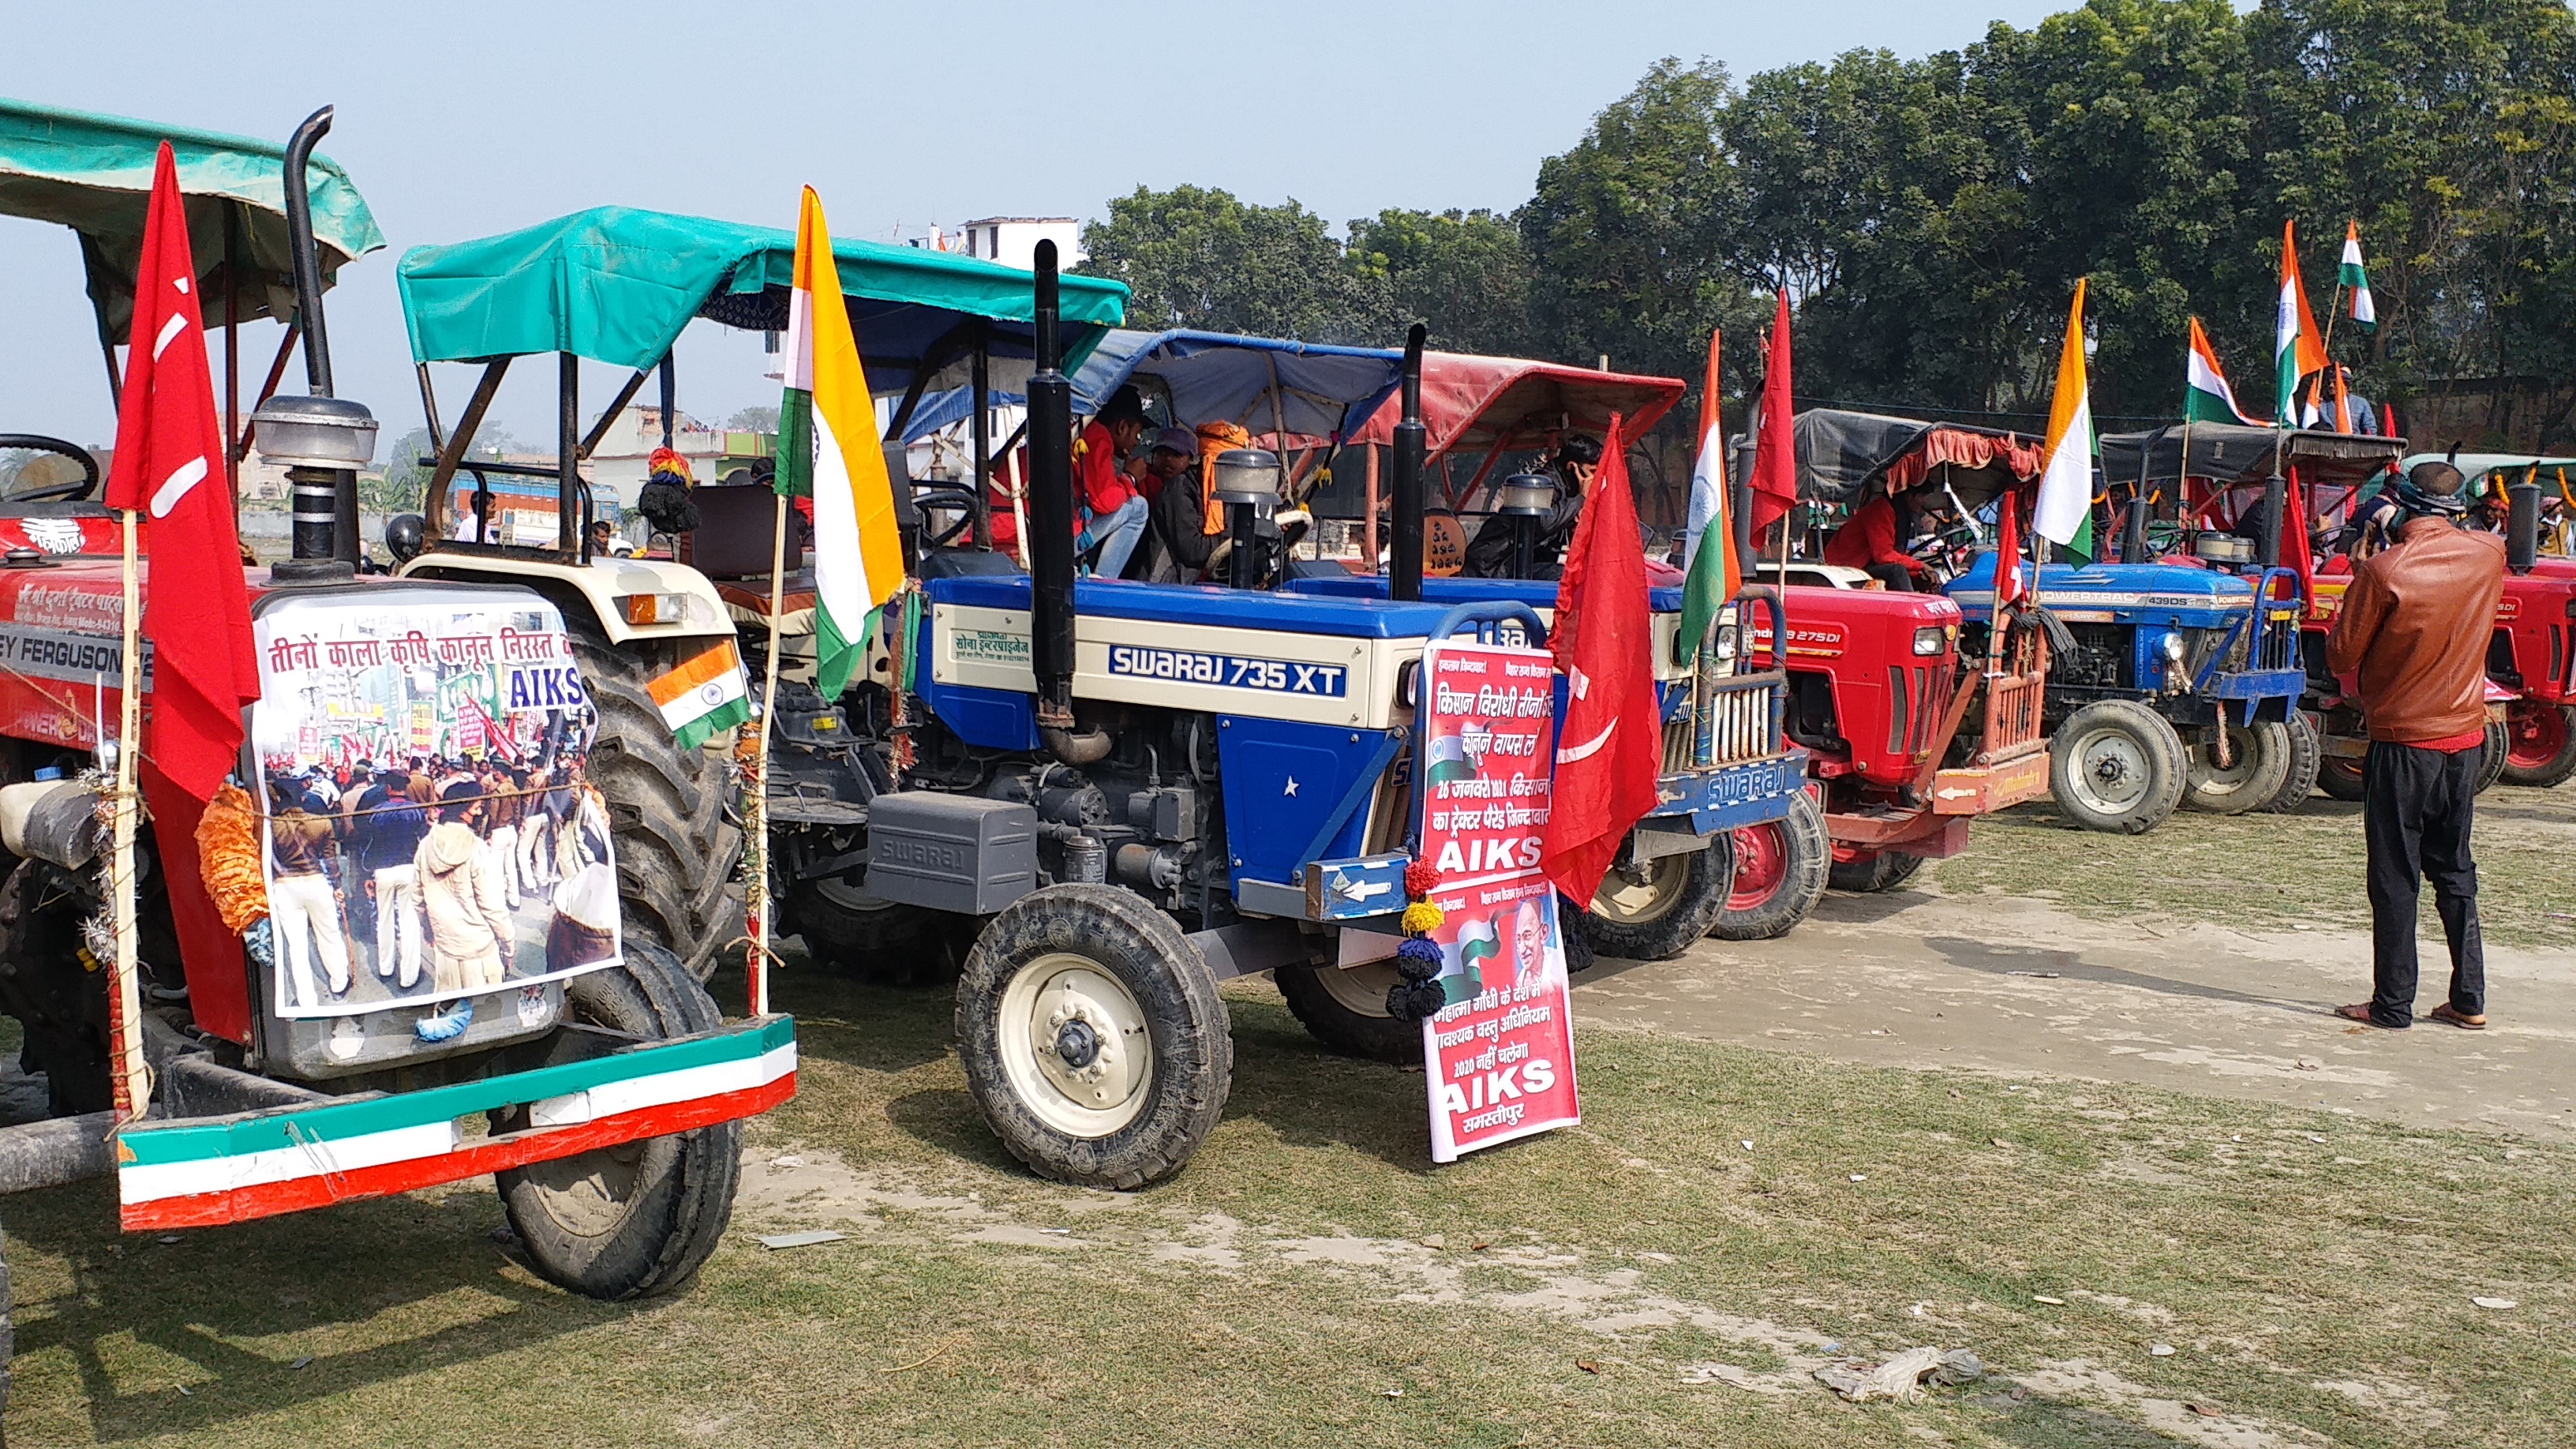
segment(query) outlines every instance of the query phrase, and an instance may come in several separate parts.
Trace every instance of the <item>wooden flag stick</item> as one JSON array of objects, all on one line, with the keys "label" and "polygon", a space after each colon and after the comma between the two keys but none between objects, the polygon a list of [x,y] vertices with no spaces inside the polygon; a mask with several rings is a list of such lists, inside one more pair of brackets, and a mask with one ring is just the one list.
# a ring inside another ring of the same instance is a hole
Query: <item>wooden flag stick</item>
[{"label": "wooden flag stick", "polygon": [[770,925],[766,820],[766,786],[771,721],[779,673],[780,623],[789,505],[788,495],[778,494],[776,502],[764,686],[758,716],[758,746],[746,795],[747,851],[755,853],[755,867],[746,888],[752,916],[747,962],[751,1014],[758,1016],[769,1014],[768,977]]},{"label": "wooden flag stick", "polygon": [[112,1103],[120,1125],[143,1116],[150,1099],[139,1021],[140,1008],[135,850],[140,808],[137,786],[141,700],[140,594],[137,513],[121,510],[123,613],[119,726],[117,735],[112,867],[113,915],[115,943],[113,1016],[116,1037]]}]

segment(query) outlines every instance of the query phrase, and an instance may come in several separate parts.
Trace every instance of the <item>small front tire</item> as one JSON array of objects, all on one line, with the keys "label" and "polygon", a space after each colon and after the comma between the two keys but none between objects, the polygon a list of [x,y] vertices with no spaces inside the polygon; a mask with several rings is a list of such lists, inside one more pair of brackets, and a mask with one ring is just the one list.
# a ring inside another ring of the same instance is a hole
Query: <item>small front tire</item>
[{"label": "small front tire", "polygon": [[1722,940],[1743,941],[1774,939],[1788,933],[1809,914],[1826,889],[1831,863],[1831,848],[1821,810],[1812,795],[1802,790],[1792,796],[1790,812],[1782,819],[1733,831],[1736,865],[1732,886],[1712,933]]},{"label": "small front tire", "polygon": [[1289,965],[1276,968],[1273,978],[1291,1012],[1319,1042],[1344,1055],[1396,1065],[1420,1066],[1423,1061],[1422,1024],[1390,1017],[1385,1006],[1390,992],[1403,979],[1390,961],[1343,968],[1332,965]]},{"label": "small front tire", "polygon": [[2282,792],[2292,768],[2291,728],[2285,723],[2260,721],[2248,727],[2231,722],[2223,725],[2229,748],[2229,764],[2223,767],[2216,763],[2214,746],[2192,745],[2188,750],[2182,803],[2198,812],[2235,816],[2267,805]]},{"label": "small front tire", "polygon": [[1596,954],[1632,960],[1662,960],[1679,954],[1708,933],[1725,907],[1734,876],[1735,855],[1731,838],[1721,833],[1700,848],[1652,859],[1630,868],[1614,865],[1603,877],[1588,908],[1575,919],[1575,927]]},{"label": "small front tire", "polygon": [[1125,890],[1071,883],[1040,890],[1010,905],[987,925],[967,957],[957,985],[956,1039],[970,1094],[1007,1149],[1037,1174],[1069,1184],[1122,1190],[1142,1187],[1179,1171],[1218,1121],[1231,1086],[1232,1048],[1227,1013],[1205,961],[1166,915]]},{"label": "small front tire", "polygon": [[1895,850],[1855,852],[1854,858],[1833,862],[1829,872],[1829,884],[1832,889],[1849,893],[1882,893],[1896,889],[1912,878],[1925,863],[1925,857]]},{"label": "small front tire", "polygon": [[2151,830],[2169,818],[2182,797],[2185,781],[2184,749],[2171,724],[2143,705],[2131,700],[2100,700],[2076,710],[2055,732],[2050,742],[2050,791],[2061,810],[2085,828],[2108,833],[2138,834]]}]

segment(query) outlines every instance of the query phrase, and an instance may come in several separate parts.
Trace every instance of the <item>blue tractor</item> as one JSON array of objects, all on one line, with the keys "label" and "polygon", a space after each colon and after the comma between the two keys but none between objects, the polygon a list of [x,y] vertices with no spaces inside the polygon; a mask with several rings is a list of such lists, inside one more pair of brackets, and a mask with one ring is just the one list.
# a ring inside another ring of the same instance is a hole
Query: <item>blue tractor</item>
[{"label": "blue tractor", "polygon": [[[2301,794],[2314,782],[2314,741],[2299,755],[2295,703],[2305,685],[2298,633],[2305,604],[2295,571],[2256,562],[2257,543],[2231,535],[2207,535],[2199,563],[2130,562],[2040,566],[2034,601],[2067,635],[2053,643],[2043,715],[2051,737],[2050,787],[2056,803],[2069,818],[2096,831],[2136,834],[2154,829],[2180,805],[2229,815],[2274,804],[2298,779],[2297,764],[2308,762]],[[1993,611],[1996,557],[1988,550],[1947,587],[1962,613],[1963,652],[1978,653]]]}]

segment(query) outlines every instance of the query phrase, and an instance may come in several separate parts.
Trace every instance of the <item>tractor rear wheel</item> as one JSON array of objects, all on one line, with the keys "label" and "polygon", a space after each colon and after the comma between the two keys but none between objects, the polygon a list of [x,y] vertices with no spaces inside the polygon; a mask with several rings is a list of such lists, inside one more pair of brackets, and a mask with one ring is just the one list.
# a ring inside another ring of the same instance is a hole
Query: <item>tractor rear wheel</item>
[{"label": "tractor rear wheel", "polygon": [[1802,790],[1792,796],[1790,812],[1782,819],[1733,831],[1736,866],[1733,885],[1712,933],[1721,939],[1739,941],[1772,939],[1786,934],[1808,915],[1826,888],[1832,858],[1821,810],[1812,795]]},{"label": "tractor rear wheel", "polygon": [[702,749],[681,750],[646,688],[663,669],[642,647],[620,648],[577,618],[567,620],[572,644],[598,713],[597,735],[585,768],[588,782],[600,791],[611,818],[625,939],[658,945],[675,955],[699,982],[713,974],[718,951],[739,934],[740,910],[731,897],[742,847],[741,832],[726,818],[725,801],[734,786],[730,764]]},{"label": "tractor rear wheel", "polygon": [[1880,893],[1895,889],[1913,877],[1926,861],[1922,856],[1894,850],[1851,851],[1849,859],[1837,859],[1830,867],[1828,880],[1831,889],[1852,893]]},{"label": "tractor rear wheel", "polygon": [[2506,724],[2509,740],[2501,777],[2504,783],[2535,788],[2553,788],[2576,774],[2576,708],[2518,700],[2510,708]]},{"label": "tractor rear wheel", "polygon": [[1419,1066],[1423,1059],[1423,1036],[1420,1022],[1400,1020],[1387,1013],[1388,993],[1403,979],[1390,961],[1343,968],[1332,965],[1286,965],[1275,969],[1274,980],[1292,1013],[1318,1041],[1345,1055],[1397,1065]]},{"label": "tractor rear wheel", "polygon": [[1605,873],[1588,908],[1572,924],[1596,954],[1631,960],[1660,960],[1675,956],[1709,933],[1728,900],[1735,871],[1735,851],[1728,835],[1713,836],[1703,847],[1623,867],[1615,864]]},{"label": "tractor rear wheel", "polygon": [[787,895],[784,922],[803,938],[812,957],[855,979],[890,986],[914,986],[954,978],[957,960],[944,927],[956,918],[883,900],[837,877],[799,881]]},{"label": "tractor rear wheel", "polygon": [[2482,795],[2504,777],[2510,757],[2511,737],[2506,722],[2490,720],[2485,728],[2480,764],[2475,784],[2475,793]]},{"label": "tractor rear wheel", "polygon": [[[508,1218],[538,1272],[564,1288],[609,1302],[668,1292],[687,1283],[713,1251],[729,1223],[739,1175],[740,1126],[734,1121],[607,1147],[495,1174]],[[622,966],[576,976],[565,985],[567,1019],[620,1035],[658,1041],[713,1030],[722,1016],[705,990],[674,955],[651,943],[628,939]],[[524,1126],[527,1108],[494,1114],[495,1131]]]},{"label": "tractor rear wheel", "polygon": [[2181,799],[2185,781],[2185,758],[2182,743],[2170,723],[2140,703],[2128,700],[2100,700],[2076,710],[2054,733],[2050,745],[2052,795],[2063,812],[2083,827],[2108,833],[2142,834],[2167,820]]},{"label": "tractor rear wheel", "polygon": [[2321,742],[2316,727],[2305,713],[2293,708],[2289,713],[2286,726],[2289,747],[2288,768],[2280,788],[2271,798],[2256,808],[2267,813],[2293,813],[2300,809],[2315,792],[2318,786],[2322,762]]},{"label": "tractor rear wheel", "polygon": [[1227,1012],[1207,965],[1169,917],[1129,892],[1098,884],[1052,886],[1022,898],[994,917],[978,938],[958,979],[955,1034],[971,1097],[1011,1154],[1043,1176],[1074,1185],[1120,1189],[1139,1188],[1178,1172],[1217,1123],[1231,1087],[1232,1049]]},{"label": "tractor rear wheel", "polygon": [[2266,721],[2247,726],[2230,722],[2222,726],[2229,746],[2229,763],[2222,767],[2216,763],[2214,746],[2191,745],[2188,750],[2183,804],[2197,811],[2222,815],[2241,814],[2267,804],[2280,794],[2292,769],[2290,731],[2286,724]]}]

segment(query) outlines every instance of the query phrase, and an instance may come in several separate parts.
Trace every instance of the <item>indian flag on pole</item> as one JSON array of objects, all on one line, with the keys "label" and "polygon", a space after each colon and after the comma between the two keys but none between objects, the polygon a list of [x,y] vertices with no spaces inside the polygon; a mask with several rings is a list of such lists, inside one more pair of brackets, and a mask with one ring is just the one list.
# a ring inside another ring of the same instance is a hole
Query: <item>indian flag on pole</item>
[{"label": "indian flag on pole", "polygon": [[904,577],[892,495],[873,404],[843,297],[824,214],[815,191],[803,189],[783,363],[785,376],[775,487],[780,494],[813,498],[817,687],[824,699],[835,699],[846,689],[877,626],[876,612],[897,593]]},{"label": "indian flag on pole", "polygon": [[2270,426],[2267,422],[2248,417],[2239,406],[2200,323],[2195,316],[2189,319],[2186,397],[2182,413],[2186,422],[2236,423],[2251,426]]},{"label": "indian flag on pole", "polygon": [[1735,597],[1741,586],[1740,562],[1736,554],[1723,458],[1724,442],[1719,403],[1720,333],[1712,331],[1702,393],[1699,448],[1692,476],[1686,521],[1689,542],[1680,636],[1686,648],[1696,648],[1720,608]]},{"label": "indian flag on pole", "polygon": [[2338,280],[2348,293],[2348,317],[2366,330],[2375,330],[2376,320],[2375,307],[2366,275],[2356,222],[2348,221],[2347,234],[2341,254]]},{"label": "indian flag on pole", "polygon": [[695,749],[716,732],[739,725],[749,718],[746,681],[733,641],[721,640],[671,671],[648,682],[647,689],[682,749]]},{"label": "indian flag on pole", "polygon": [[2074,292],[2059,364],[2045,448],[2045,465],[2039,481],[2033,519],[2036,534],[2090,556],[2093,436],[2083,332],[2084,280],[2080,279]]},{"label": "indian flag on pole", "polygon": [[2285,220],[2276,316],[2276,426],[2294,426],[2298,380],[2324,367],[2327,359],[2306,298],[2298,267],[2293,223]]}]

